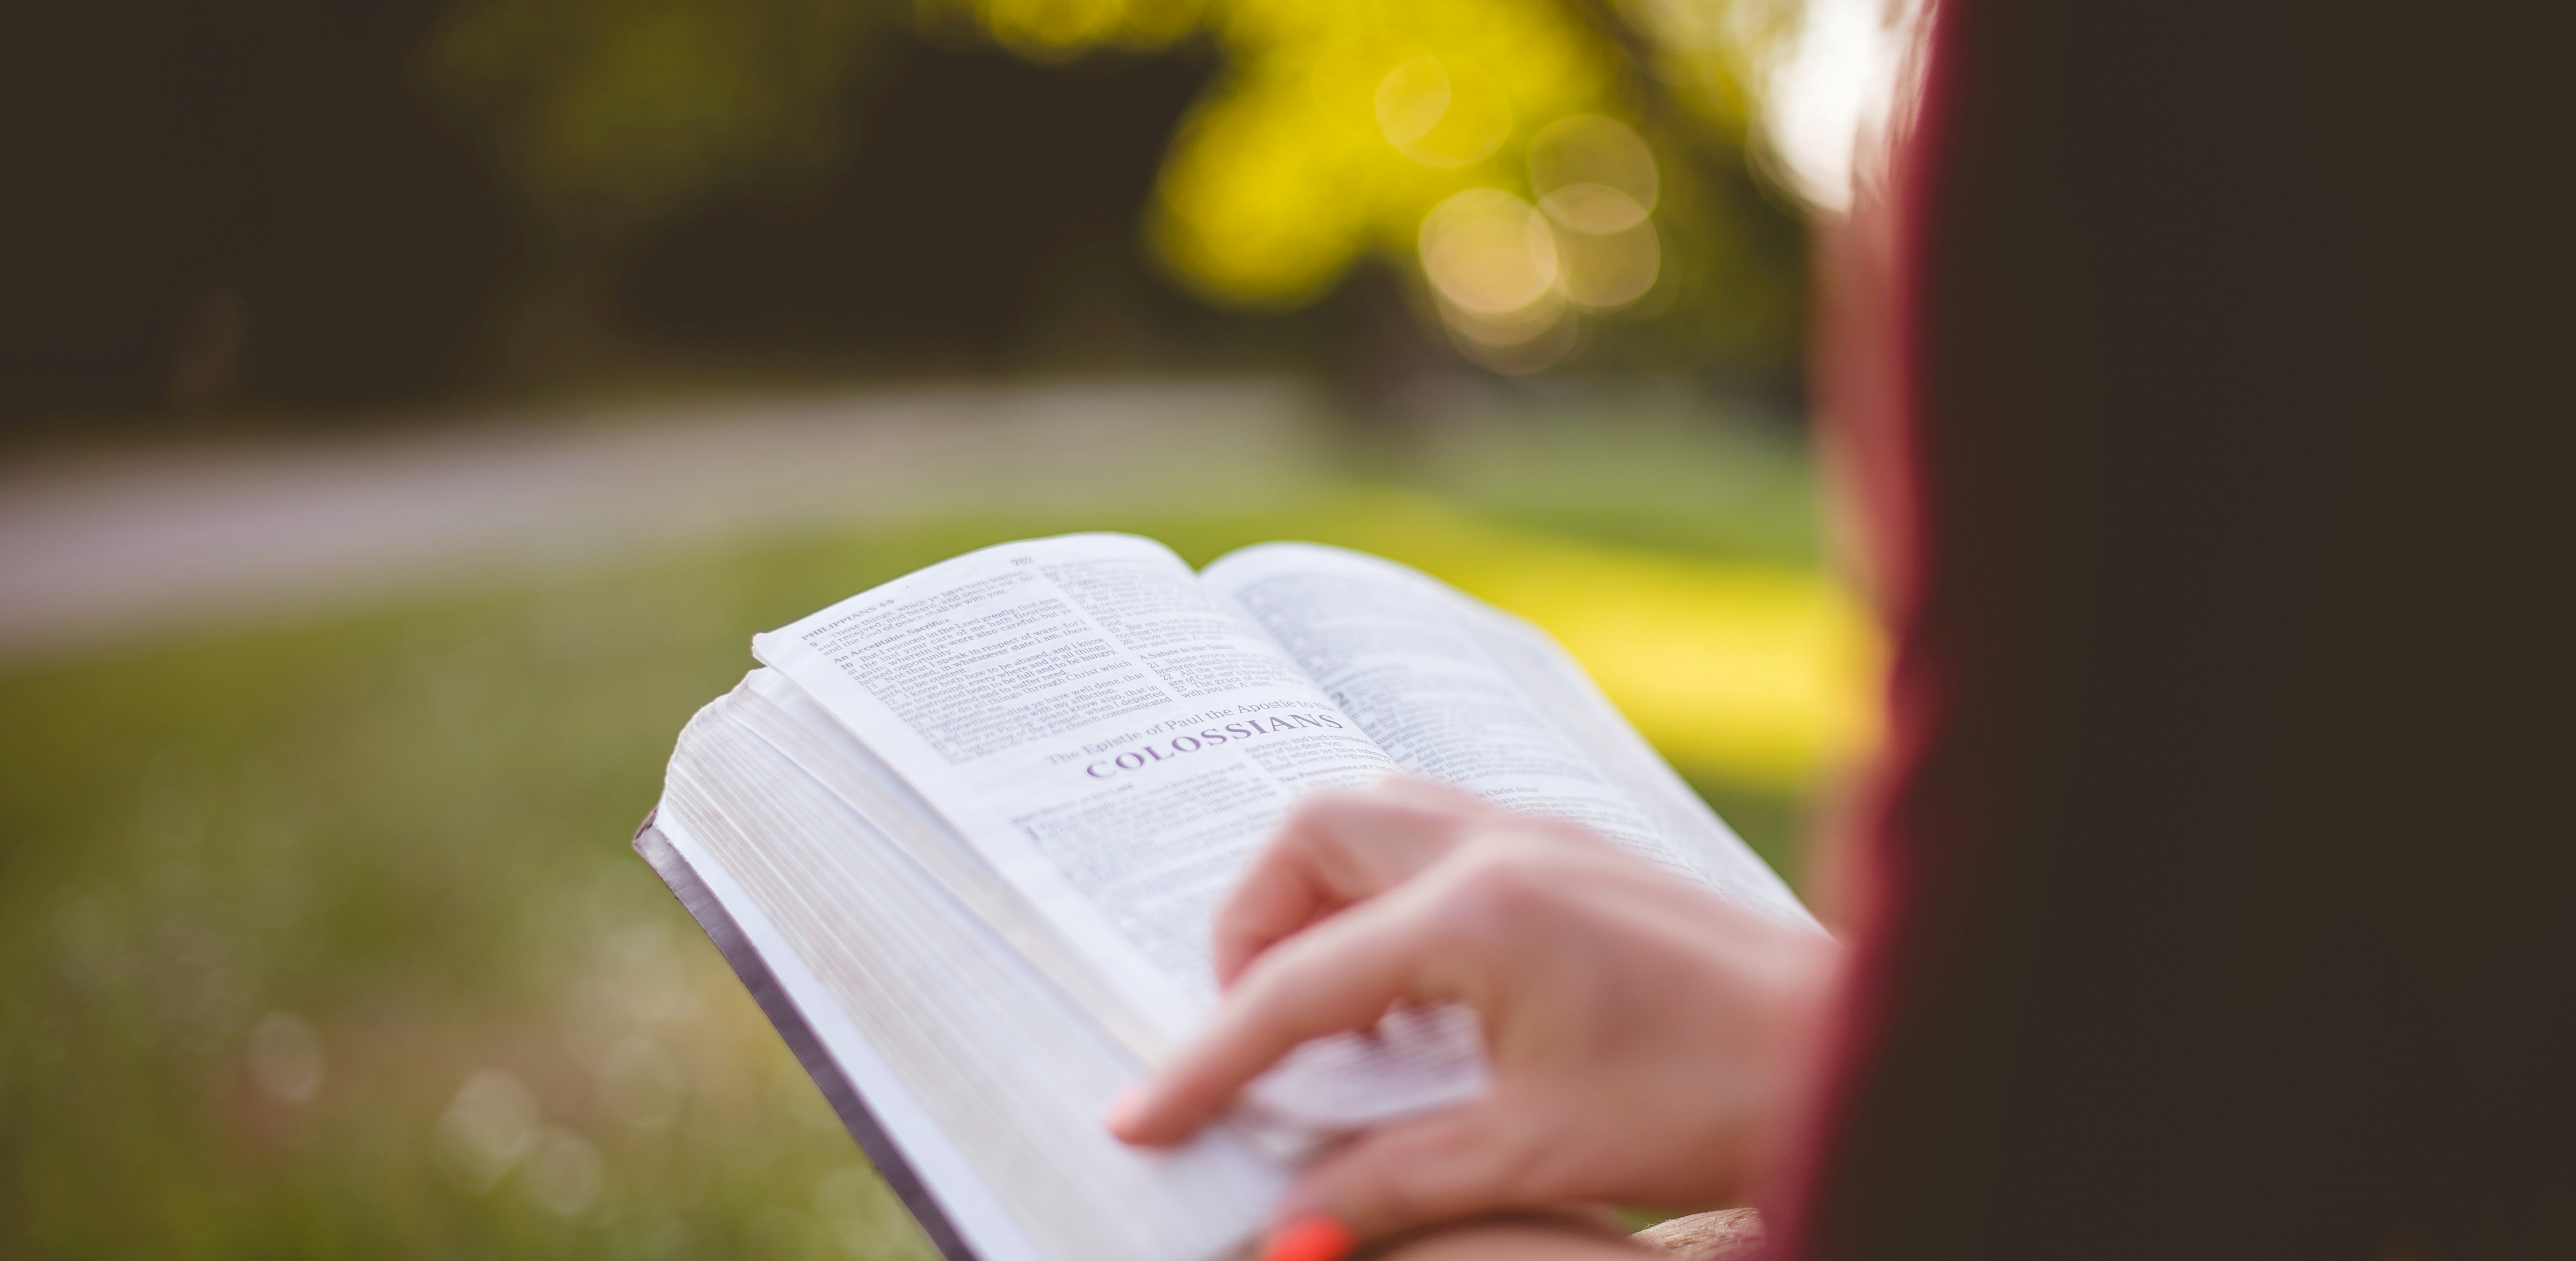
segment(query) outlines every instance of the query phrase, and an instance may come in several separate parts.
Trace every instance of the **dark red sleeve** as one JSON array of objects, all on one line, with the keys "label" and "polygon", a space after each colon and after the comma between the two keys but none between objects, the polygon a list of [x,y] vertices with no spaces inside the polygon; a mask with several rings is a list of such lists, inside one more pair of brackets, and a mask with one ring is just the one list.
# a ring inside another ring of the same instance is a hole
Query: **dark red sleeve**
[{"label": "dark red sleeve", "polygon": [[1891,1258],[2576,1256],[2575,949],[2565,674],[2575,563],[2562,276],[2545,258],[2571,228],[2538,154],[2564,151],[2526,53],[2551,42],[2526,19],[2370,7],[1947,0],[1934,24],[1927,84],[1885,238],[1895,266],[1824,308],[1846,321],[1820,391],[1866,456],[1896,641],[1889,745],[1862,828],[1863,912],[1823,1087],[1769,1208],[1778,1254],[1816,1261]]}]

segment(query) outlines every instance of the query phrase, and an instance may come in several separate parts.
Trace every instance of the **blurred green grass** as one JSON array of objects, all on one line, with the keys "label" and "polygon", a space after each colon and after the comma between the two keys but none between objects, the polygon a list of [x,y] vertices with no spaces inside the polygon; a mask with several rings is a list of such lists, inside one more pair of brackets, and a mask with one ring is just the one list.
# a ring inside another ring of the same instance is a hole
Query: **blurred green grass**
[{"label": "blurred green grass", "polygon": [[[680,548],[624,563],[455,591],[297,625],[222,633],[0,674],[0,1255],[21,1256],[821,1257],[927,1257],[928,1250],[715,955],[626,845],[682,721],[748,669],[747,636],[899,574],[987,542],[1072,529],[1126,529],[1164,539],[1196,564],[1249,542],[1292,536],[1369,546],[1389,529],[1385,500],[1361,495],[1289,513],[952,521]],[[1627,514],[1478,504],[1527,525],[1689,554],[1741,550],[1746,528],[1803,562],[1803,525],[1659,528],[1652,495]],[[1801,797],[1700,775],[1696,784],[1776,866],[1794,874]],[[1753,508],[1754,519],[1807,508],[1790,493]]]}]

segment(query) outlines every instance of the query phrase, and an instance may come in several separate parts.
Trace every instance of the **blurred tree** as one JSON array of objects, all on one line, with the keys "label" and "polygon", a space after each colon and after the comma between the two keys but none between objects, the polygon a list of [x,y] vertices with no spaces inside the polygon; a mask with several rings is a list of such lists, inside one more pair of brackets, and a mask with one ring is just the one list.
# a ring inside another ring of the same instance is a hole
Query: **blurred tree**
[{"label": "blurred tree", "polygon": [[480,153],[420,101],[410,62],[445,13],[445,0],[389,0],[358,6],[323,0],[139,0],[124,5],[22,5],[0,50],[0,173],[11,194],[0,228],[0,423],[45,414],[224,405],[237,394],[277,403],[329,406],[420,398],[447,389],[464,369],[483,323],[514,265],[517,229]]},{"label": "blurred tree", "polygon": [[666,215],[742,176],[823,162],[835,148],[838,98],[874,35],[899,13],[877,0],[542,0],[473,0],[457,9],[427,51],[427,70],[438,84],[485,113],[493,123],[504,165],[537,215],[559,228],[612,236],[631,224]]},{"label": "blurred tree", "polygon": [[[1162,361],[1174,346],[1208,341],[1186,335],[1190,324],[1225,324],[1154,276],[1134,235],[1170,130],[1207,81],[1206,58],[1096,56],[1070,67],[1039,65],[987,44],[947,47],[894,31],[873,50],[865,104],[844,127],[843,151],[826,165],[715,198],[651,232],[618,259],[615,305],[619,323],[661,344],[689,344],[734,357],[922,366],[1105,357],[1136,368]],[[1080,342],[1081,355],[1049,354],[1066,341]]]},{"label": "blurred tree", "polygon": [[1415,278],[1414,298],[1471,358],[1510,372],[1553,364],[1605,323],[1629,325],[1610,341],[1651,357],[1784,375],[1795,371],[1803,261],[1794,218],[1756,187],[1747,160],[1747,84],[1768,41],[1787,26],[1790,0],[1421,0],[1400,7],[1343,0],[548,0],[466,0],[426,50],[427,76],[481,121],[529,210],[561,248],[599,257],[748,185],[819,181],[849,144],[847,98],[886,70],[881,52],[896,34],[994,44],[1038,65],[1212,46],[1222,67],[1169,140],[1142,229],[1162,267],[1187,289],[1220,306],[1275,313],[1308,305],[1373,256]]},{"label": "blurred tree", "polygon": [[465,383],[552,388],[583,376],[1045,363],[1297,365],[1400,384],[1455,349],[1505,371],[1555,363],[1695,368],[1792,384],[1800,352],[1803,232],[1748,161],[1751,84],[1803,0],[1422,0],[1402,7],[1278,0],[400,0],[353,8],[317,0],[147,0],[32,10],[28,37],[0,44],[0,163],[21,195],[0,257],[0,416],[292,403],[332,409],[438,397]]}]

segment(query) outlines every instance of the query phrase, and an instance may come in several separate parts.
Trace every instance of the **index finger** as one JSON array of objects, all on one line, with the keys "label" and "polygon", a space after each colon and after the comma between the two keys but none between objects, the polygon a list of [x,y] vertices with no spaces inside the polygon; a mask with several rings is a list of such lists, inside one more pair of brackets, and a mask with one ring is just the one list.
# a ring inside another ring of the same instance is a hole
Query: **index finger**
[{"label": "index finger", "polygon": [[1399,895],[1371,900],[1284,941],[1250,967],[1204,1032],[1150,1078],[1108,1121],[1115,1135],[1131,1143],[1158,1144],[1181,1141],[1219,1114],[1244,1086],[1301,1043],[1327,1034],[1370,1028],[1398,1001],[1435,1001],[1447,997],[1425,965],[1423,915]]},{"label": "index finger", "polygon": [[1221,984],[1231,985],[1256,955],[1325,916],[1394,886],[1454,848],[1467,824],[1495,809],[1479,799],[1417,779],[1396,776],[1360,793],[1326,792],[1307,798],[1294,809],[1268,847],[1252,863],[1216,915],[1213,930],[1214,965]]}]

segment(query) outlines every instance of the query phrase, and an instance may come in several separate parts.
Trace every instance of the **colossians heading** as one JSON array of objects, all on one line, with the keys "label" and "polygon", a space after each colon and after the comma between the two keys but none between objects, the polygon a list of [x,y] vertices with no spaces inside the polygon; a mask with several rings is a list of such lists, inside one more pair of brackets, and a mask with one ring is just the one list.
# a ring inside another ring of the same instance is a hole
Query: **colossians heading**
[{"label": "colossians heading", "polygon": [[1105,779],[1225,744],[1305,729],[1346,730],[1346,724],[1337,717],[1322,714],[1286,713],[1263,716],[1250,716],[1193,732],[1162,738],[1087,764],[1084,773],[1095,779]]}]

